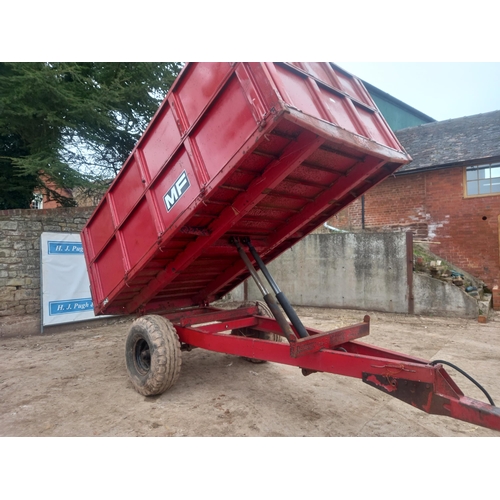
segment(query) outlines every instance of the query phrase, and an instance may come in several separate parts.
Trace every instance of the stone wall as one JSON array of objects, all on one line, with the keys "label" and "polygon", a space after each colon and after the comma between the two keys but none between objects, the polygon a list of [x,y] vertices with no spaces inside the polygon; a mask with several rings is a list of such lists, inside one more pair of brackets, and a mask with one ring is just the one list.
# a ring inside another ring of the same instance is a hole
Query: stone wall
[{"label": "stone wall", "polygon": [[0,336],[24,334],[29,335],[40,333],[40,311],[41,307],[40,286],[40,236],[42,232],[80,232],[93,211],[95,207],[78,207],[36,210],[8,210],[0,211]]}]

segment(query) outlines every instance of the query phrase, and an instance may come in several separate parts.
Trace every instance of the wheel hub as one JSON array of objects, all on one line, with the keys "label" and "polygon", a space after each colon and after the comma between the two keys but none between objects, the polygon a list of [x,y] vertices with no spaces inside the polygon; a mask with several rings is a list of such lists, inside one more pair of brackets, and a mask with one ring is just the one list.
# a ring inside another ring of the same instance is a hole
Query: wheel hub
[{"label": "wheel hub", "polygon": [[134,356],[135,362],[137,369],[140,373],[145,374],[150,370],[151,366],[151,356],[150,349],[149,345],[145,339],[141,339],[136,342],[134,349]]}]

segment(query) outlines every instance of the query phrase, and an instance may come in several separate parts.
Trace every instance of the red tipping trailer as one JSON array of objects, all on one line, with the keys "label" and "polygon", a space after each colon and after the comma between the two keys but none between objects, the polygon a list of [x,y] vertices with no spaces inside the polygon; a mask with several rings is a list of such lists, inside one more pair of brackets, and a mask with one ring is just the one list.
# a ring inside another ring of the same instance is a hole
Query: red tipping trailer
[{"label": "red tipping trailer", "polygon": [[[178,377],[181,360],[180,351],[198,347],[242,356],[255,361],[275,361],[299,366],[305,374],[323,371],[362,378],[365,382],[426,411],[446,415],[500,430],[500,413],[495,407],[465,398],[440,364],[432,365],[426,361],[371,347],[354,340],[369,333],[369,317],[356,326],[323,333],[304,327],[268,271],[265,265],[410,160],[359,80],[335,65],[324,63],[190,63],[185,66],[125,164],[83,230],[82,239],[96,314],[137,314],[141,317],[131,326],[126,347],[128,372],[137,390],[146,395],[159,394],[172,385]],[[269,308],[261,303],[229,312],[208,305],[226,294],[251,275],[255,278]],[[252,261],[263,271],[276,297],[268,292],[256,273]]]}]

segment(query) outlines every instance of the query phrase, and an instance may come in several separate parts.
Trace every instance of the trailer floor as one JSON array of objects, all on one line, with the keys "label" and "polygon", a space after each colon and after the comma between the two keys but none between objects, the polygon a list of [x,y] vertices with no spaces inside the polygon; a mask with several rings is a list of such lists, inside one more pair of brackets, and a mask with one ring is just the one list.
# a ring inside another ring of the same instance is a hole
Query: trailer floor
[{"label": "trailer floor", "polygon": [[[314,374],[305,378],[297,368],[269,363],[253,364],[236,357],[197,349],[183,354],[181,374],[175,386],[161,396],[146,398],[135,392],[128,380],[124,358],[124,340],[131,321],[121,321],[113,324],[40,336],[2,339],[0,345],[1,364],[0,379],[0,436],[493,436],[499,437],[500,433],[444,417],[425,414],[364,384],[359,380],[328,374]],[[487,324],[456,318],[436,318],[380,313],[371,313],[372,322],[371,333],[364,342],[428,359],[443,359],[458,365],[485,387],[495,402],[500,403],[500,315],[493,312]],[[305,325],[325,330],[361,321],[365,312],[333,309],[296,307]],[[449,371],[466,395],[485,401],[484,395],[451,367]]]}]

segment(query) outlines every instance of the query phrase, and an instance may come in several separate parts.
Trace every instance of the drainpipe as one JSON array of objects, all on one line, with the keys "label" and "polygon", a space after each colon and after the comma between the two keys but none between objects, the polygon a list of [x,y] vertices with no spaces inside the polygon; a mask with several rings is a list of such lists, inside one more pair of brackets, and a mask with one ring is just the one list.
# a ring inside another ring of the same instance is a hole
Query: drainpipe
[{"label": "drainpipe", "polygon": [[366,229],[365,228],[365,197],[363,194],[361,197],[361,212],[362,226],[362,230]]}]

